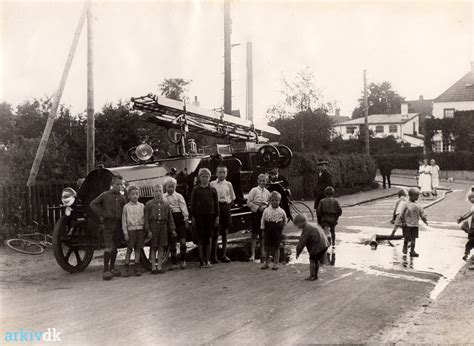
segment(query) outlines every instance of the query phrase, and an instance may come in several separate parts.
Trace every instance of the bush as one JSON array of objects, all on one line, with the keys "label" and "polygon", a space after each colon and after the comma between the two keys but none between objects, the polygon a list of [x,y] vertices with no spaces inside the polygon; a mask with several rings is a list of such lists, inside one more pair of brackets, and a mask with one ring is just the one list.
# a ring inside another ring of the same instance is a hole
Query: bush
[{"label": "bush", "polygon": [[282,170],[282,174],[288,177],[289,181],[302,186],[291,186],[294,198],[313,198],[313,193],[315,186],[317,170],[317,160],[322,159],[328,161],[328,169],[331,173],[333,178],[334,186],[338,195],[364,190],[372,188],[376,172],[376,163],[371,157],[360,154],[329,156],[323,156],[312,153],[295,153],[290,167]]},{"label": "bush", "polygon": [[375,155],[373,156],[376,162],[379,163],[384,160],[387,159],[394,164],[395,168],[400,169],[418,169],[419,165],[418,162],[424,158],[431,159],[435,159],[442,170],[474,170],[474,153],[467,151],[459,151],[455,152],[430,153],[424,157],[423,154],[397,154]]}]

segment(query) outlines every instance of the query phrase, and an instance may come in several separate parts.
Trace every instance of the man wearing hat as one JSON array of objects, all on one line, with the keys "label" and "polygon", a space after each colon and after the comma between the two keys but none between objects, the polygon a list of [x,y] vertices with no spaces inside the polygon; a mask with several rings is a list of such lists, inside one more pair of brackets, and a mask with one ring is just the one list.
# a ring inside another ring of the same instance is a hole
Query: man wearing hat
[{"label": "man wearing hat", "polygon": [[316,178],[316,184],[314,192],[315,201],[314,205],[314,209],[318,209],[317,208],[321,199],[325,198],[324,192],[327,186],[333,186],[332,177],[327,168],[328,162],[319,158],[317,164],[319,171]]}]

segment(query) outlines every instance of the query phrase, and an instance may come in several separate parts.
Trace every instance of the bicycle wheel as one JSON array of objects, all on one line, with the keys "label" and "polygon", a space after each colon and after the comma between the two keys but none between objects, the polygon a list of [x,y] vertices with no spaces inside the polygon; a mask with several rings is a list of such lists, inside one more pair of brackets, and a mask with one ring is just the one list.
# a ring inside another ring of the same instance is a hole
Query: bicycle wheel
[{"label": "bicycle wheel", "polygon": [[302,214],[305,215],[308,220],[309,221],[313,222],[314,220],[314,215],[312,209],[307,205],[303,202],[298,201],[296,202],[291,202],[290,205],[290,211],[293,218],[298,214]]},{"label": "bicycle wheel", "polygon": [[41,254],[44,252],[44,248],[38,244],[34,242],[29,240],[13,238],[13,239],[6,240],[5,243],[11,249],[21,253],[35,255]]}]

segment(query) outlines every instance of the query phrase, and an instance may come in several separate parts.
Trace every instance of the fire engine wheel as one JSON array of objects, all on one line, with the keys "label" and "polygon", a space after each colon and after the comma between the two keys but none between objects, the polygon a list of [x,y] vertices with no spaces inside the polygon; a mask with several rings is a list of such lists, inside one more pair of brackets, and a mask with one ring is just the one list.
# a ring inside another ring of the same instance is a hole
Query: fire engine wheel
[{"label": "fire engine wheel", "polygon": [[278,145],[276,146],[279,152],[280,156],[278,166],[280,168],[284,168],[288,167],[291,163],[293,155],[293,154],[290,148],[284,145]]},{"label": "fire engine wheel", "polygon": [[[151,271],[152,269],[151,263],[149,257],[150,252],[150,248],[148,247],[145,248],[141,250],[140,259],[140,263],[142,266],[144,268]],[[169,250],[168,248],[165,252],[164,257],[164,261],[163,259],[162,265],[166,264],[167,260],[168,262],[169,254]]]},{"label": "fire engine wheel", "polygon": [[260,166],[266,169],[271,169],[275,168],[278,164],[280,160],[280,154],[278,150],[275,146],[271,145],[264,145],[258,150],[257,155],[257,161]]},{"label": "fire engine wheel", "polygon": [[88,240],[90,240],[89,233],[85,223],[79,222],[73,227],[69,227],[64,217],[61,217],[55,225],[53,236],[53,250],[55,258],[61,268],[70,273],[82,272],[90,263],[93,257],[94,250],[91,244],[83,244]]},{"label": "fire engine wheel", "polygon": [[305,215],[308,221],[313,222],[314,220],[314,215],[312,209],[307,205],[303,202],[298,201],[296,202],[291,202],[289,206],[290,206],[290,211],[293,219],[297,214],[301,214]]}]

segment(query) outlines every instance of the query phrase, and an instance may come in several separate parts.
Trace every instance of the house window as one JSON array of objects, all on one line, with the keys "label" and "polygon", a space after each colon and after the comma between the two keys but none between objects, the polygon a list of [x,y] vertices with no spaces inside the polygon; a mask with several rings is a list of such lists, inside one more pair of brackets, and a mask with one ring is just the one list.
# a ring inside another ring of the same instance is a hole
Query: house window
[{"label": "house window", "polygon": [[441,152],[442,150],[442,141],[438,140],[439,141],[434,141],[433,144],[433,151],[436,152]]},{"label": "house window", "polygon": [[349,134],[354,134],[356,129],[356,127],[352,126],[347,126],[346,129],[346,133]]},{"label": "house window", "polygon": [[444,141],[442,146],[443,152],[450,152],[454,151],[454,145],[449,145],[451,144],[446,141],[445,143]]},{"label": "house window", "polygon": [[375,128],[375,132],[378,133],[383,133],[384,131],[384,126],[382,125],[377,125]]},{"label": "house window", "polygon": [[444,118],[453,118],[454,116],[455,109],[453,108],[445,108],[444,111]]},{"label": "house window", "polygon": [[396,133],[398,128],[397,125],[389,125],[389,132],[392,133]]}]

